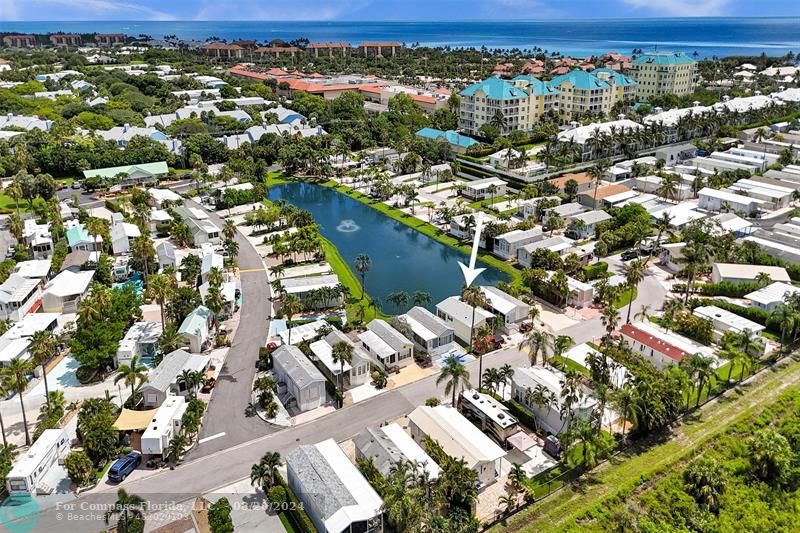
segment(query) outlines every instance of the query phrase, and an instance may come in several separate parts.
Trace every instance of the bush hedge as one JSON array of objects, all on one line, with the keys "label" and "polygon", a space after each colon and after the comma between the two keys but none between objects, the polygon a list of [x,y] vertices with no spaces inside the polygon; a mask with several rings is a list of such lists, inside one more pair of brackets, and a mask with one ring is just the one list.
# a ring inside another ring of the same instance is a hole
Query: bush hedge
[{"label": "bush hedge", "polygon": [[584,272],[586,281],[590,281],[596,279],[606,276],[605,275],[608,271],[608,262],[601,261],[592,265],[586,265],[582,267]]},{"label": "bush hedge", "polygon": [[[739,283],[723,281],[718,283],[701,283],[693,285],[693,292],[706,296],[723,296],[733,298],[741,298],[750,293],[763,288],[761,284],[754,282],[743,282]],[[681,293],[686,291],[686,284],[675,284],[673,287],[673,292]]]},{"label": "bush hedge", "polygon": [[289,504],[286,514],[296,531],[304,533],[317,533],[317,529],[304,509],[302,504],[282,476],[279,473],[276,480],[278,485],[284,488]]}]

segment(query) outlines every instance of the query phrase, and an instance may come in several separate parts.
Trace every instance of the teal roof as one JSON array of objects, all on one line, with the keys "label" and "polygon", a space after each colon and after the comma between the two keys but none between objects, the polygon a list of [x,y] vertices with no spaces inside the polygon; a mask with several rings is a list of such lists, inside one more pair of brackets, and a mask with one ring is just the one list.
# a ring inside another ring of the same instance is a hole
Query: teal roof
[{"label": "teal roof", "polygon": [[141,172],[152,175],[168,174],[167,164],[164,160],[160,162],[146,163],[134,165],[130,165],[90,170],[84,171],[84,177],[87,178],[98,176],[106,178],[112,178],[122,173],[130,175],[136,172]]},{"label": "teal roof", "polygon": [[546,83],[531,75],[520,75],[515,77],[512,81],[517,82],[525,82],[529,88],[535,96],[541,96],[554,95],[561,92],[556,87],[551,87]]},{"label": "teal roof", "polygon": [[507,100],[527,97],[527,93],[521,89],[516,87],[509,82],[496,77],[490,77],[483,81],[472,84],[459,93],[463,96],[472,96],[478,91],[485,93],[487,98],[497,100]]},{"label": "teal roof", "polygon": [[634,59],[633,63],[638,64],[657,64],[662,65],[679,64],[694,63],[695,61],[681,52],[652,52],[650,53],[646,53]]},{"label": "teal roof", "polygon": [[194,335],[203,330],[211,315],[211,311],[205,306],[199,306],[186,317],[178,330],[178,333],[184,334],[186,333]]},{"label": "teal roof", "polygon": [[444,139],[450,144],[464,148],[468,148],[475,144],[480,144],[476,140],[451,130],[444,131],[426,127],[416,132],[416,135],[428,139],[435,140]]},{"label": "teal roof", "polygon": [[561,84],[567,81],[571,83],[576,88],[582,90],[592,90],[608,88],[610,87],[608,83],[587,72],[580,69],[575,69],[570,72],[552,79],[548,84],[550,87],[560,87]]},{"label": "teal roof", "polygon": [[81,242],[92,242],[92,239],[87,230],[81,225],[70,228],[66,232],[66,236],[69,246],[71,247]]},{"label": "teal roof", "polygon": [[591,74],[596,76],[599,73],[603,73],[608,74],[613,77],[617,86],[634,86],[639,84],[636,81],[624,75],[619,72],[612,69],[604,68],[598,68],[591,72]]}]

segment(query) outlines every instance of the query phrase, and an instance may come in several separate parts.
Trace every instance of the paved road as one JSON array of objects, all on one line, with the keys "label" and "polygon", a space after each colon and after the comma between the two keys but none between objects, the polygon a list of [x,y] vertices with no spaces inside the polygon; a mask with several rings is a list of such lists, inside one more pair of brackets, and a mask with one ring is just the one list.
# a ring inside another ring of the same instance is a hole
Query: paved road
[{"label": "paved road", "polygon": [[[189,461],[173,470],[160,471],[136,480],[131,479],[123,485],[127,491],[143,497],[156,506],[171,502],[179,502],[217,489],[249,476],[250,467],[267,451],[276,451],[284,455],[300,444],[313,443],[329,438],[339,441],[349,439],[368,426],[374,426],[407,414],[430,397],[443,395],[443,387],[436,387],[435,375],[412,384],[390,391],[331,413],[318,419],[289,429],[269,434],[239,445],[216,445],[216,452]],[[76,509],[50,508],[40,515],[35,531],[42,533],[59,533],[75,531],[97,531],[103,529],[102,512],[92,512],[91,506],[107,504],[115,500],[116,487],[110,487],[102,492],[82,495],[74,504]],[[512,346],[487,355],[483,367],[507,365],[518,366],[527,364],[528,356]],[[473,375],[477,374],[478,361],[468,363],[468,369]],[[241,419],[241,412],[231,408],[231,416]],[[236,427],[247,423],[239,420]],[[221,395],[215,400],[219,406]],[[249,390],[249,384],[241,390]],[[217,443],[223,438],[210,442]]]},{"label": "paved road", "polygon": [[[239,246],[239,264],[243,297],[239,325],[212,396],[200,435],[200,439],[225,433],[225,435],[198,445],[190,454],[191,458],[203,456],[245,442],[270,431],[270,427],[255,415],[247,416],[246,411],[251,399],[251,385],[256,371],[255,366],[258,356],[259,348],[266,345],[270,325],[268,319],[271,314],[271,289],[262,259],[253,246],[240,232],[236,237]],[[221,228],[224,222],[217,214],[210,212],[209,217]],[[198,206],[194,202],[186,202]]]}]

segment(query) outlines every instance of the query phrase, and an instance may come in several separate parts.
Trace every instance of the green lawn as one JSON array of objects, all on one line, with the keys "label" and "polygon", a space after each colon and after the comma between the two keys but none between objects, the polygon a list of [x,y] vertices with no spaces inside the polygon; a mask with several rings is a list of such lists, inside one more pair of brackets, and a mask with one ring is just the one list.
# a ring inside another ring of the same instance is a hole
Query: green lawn
[{"label": "green lawn", "polygon": [[563,364],[566,368],[570,368],[576,371],[581,374],[588,376],[590,374],[588,369],[576,362],[563,356],[553,356],[549,359],[553,362],[559,362]]},{"label": "green lawn", "polygon": [[[14,199],[4,194],[0,193],[0,213],[9,214],[15,212],[16,206]],[[28,212],[27,202],[25,200],[21,199],[19,203],[19,210],[20,214]]]},{"label": "green lawn", "polygon": [[492,198],[475,202],[468,204],[471,208],[476,209],[480,209],[484,207],[503,202],[507,201],[507,199],[504,195],[493,199]]},{"label": "green lawn", "polygon": [[[322,247],[327,260],[333,271],[338,277],[340,282],[349,289],[350,295],[346,303],[346,310],[348,322],[356,321],[361,318],[361,313],[360,308],[363,309],[363,321],[368,322],[377,317],[383,317],[387,316],[376,312],[375,308],[370,305],[371,299],[369,294],[365,294],[362,300],[362,286],[358,277],[346,262],[337,249],[330,241],[321,237],[322,241]],[[369,278],[369,274],[367,274],[367,281]]]},{"label": "green lawn", "polygon": [[[339,192],[363,203],[383,213],[387,216],[404,224],[446,245],[456,249],[468,256],[471,252],[471,246],[463,243],[447,234],[438,228],[411,215],[389,206],[381,202],[376,201],[361,193],[344,186],[339,185],[332,180],[321,184],[326,187],[335,189]],[[479,252],[479,258],[485,263],[509,275],[512,281],[521,279],[521,271],[509,264],[485,252]]]},{"label": "green lawn", "polygon": [[635,300],[639,290],[635,287],[623,290],[614,302],[614,306],[617,310],[627,306],[631,300]]},{"label": "green lawn", "polygon": [[267,187],[288,183],[290,180],[286,178],[283,172],[279,172],[272,171],[274,172],[268,172],[266,178],[266,183]]}]

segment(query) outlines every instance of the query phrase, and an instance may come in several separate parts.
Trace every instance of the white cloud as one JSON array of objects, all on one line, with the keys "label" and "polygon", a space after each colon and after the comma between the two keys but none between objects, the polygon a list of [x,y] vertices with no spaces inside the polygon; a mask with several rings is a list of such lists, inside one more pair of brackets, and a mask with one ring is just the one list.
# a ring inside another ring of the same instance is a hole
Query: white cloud
[{"label": "white cloud", "polygon": [[682,17],[722,16],[726,14],[726,7],[730,4],[730,0],[668,0],[664,1],[642,0],[623,0],[624,3],[636,9],[644,10],[654,14],[660,15]]},{"label": "white cloud", "polygon": [[331,0],[320,2],[318,6],[312,1],[307,0],[301,5],[273,2],[274,5],[264,5],[271,3],[255,0],[231,0],[227,1],[211,0],[203,0],[199,9],[192,18],[196,20],[240,20],[244,18],[248,20],[309,21],[325,21],[346,18],[346,14],[365,8],[371,3],[367,0]]},{"label": "white cloud", "polygon": [[27,0],[23,2],[16,0],[0,0],[0,19],[7,20],[53,20],[52,8],[66,8],[66,12],[61,10],[57,14],[61,20],[94,20],[111,19],[117,17],[123,17],[152,20],[171,20],[176,17],[168,13],[139,4],[128,2],[119,2],[111,0]]}]

